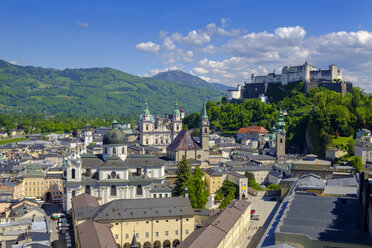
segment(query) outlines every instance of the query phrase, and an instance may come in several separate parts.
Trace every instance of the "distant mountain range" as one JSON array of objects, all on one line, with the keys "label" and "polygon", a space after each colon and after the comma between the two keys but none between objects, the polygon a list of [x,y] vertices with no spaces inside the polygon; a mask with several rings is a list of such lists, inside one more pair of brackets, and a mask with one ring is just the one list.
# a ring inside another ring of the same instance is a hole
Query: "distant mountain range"
[{"label": "distant mountain range", "polygon": [[169,75],[176,74],[173,81],[167,76],[162,81],[161,74],[151,78],[144,78],[136,76],[117,70],[109,68],[71,69],[60,70],[29,66],[17,66],[0,59],[0,113],[42,113],[51,114],[64,113],[70,115],[76,114],[97,115],[113,114],[126,115],[138,115],[143,108],[146,100],[152,113],[161,114],[173,112],[175,102],[184,107],[186,113],[199,112],[204,98],[215,101],[219,100],[223,94],[221,86],[210,84],[194,76],[179,71],[167,73]]},{"label": "distant mountain range", "polygon": [[172,70],[174,71],[161,72],[151,78],[154,78],[164,80],[170,82],[179,82],[193,86],[195,86],[207,88],[211,88],[215,90],[225,92],[230,89],[233,89],[233,87],[217,83],[209,83],[206,81],[198,77],[184,72],[179,70]]}]

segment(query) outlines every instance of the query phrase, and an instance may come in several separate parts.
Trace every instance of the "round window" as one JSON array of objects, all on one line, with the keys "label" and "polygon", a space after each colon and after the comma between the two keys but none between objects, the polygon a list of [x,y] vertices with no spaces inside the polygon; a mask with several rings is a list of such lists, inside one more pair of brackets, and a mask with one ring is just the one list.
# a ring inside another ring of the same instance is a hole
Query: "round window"
[{"label": "round window", "polygon": [[111,179],[115,179],[116,178],[116,174],[113,170],[111,173]]}]

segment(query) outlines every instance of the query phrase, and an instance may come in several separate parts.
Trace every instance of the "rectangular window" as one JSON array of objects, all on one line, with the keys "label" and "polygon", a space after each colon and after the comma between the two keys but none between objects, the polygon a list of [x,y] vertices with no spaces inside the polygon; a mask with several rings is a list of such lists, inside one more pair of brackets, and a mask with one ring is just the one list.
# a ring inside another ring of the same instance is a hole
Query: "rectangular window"
[{"label": "rectangular window", "polygon": [[139,236],[139,233],[136,233],[136,237],[138,240]]},{"label": "rectangular window", "polygon": [[165,236],[169,236],[169,231],[165,231]]},{"label": "rectangular window", "polygon": [[115,239],[118,239],[119,237],[119,235],[117,234],[115,234]]},{"label": "rectangular window", "polygon": [[155,235],[157,237],[159,237],[159,232],[156,232]]},{"label": "rectangular window", "polygon": [[145,236],[147,237],[145,238],[149,238],[149,232],[146,232]]},{"label": "rectangular window", "polygon": [[187,235],[189,234],[189,230],[186,229],[185,232],[186,236]]},{"label": "rectangular window", "polygon": [[175,235],[178,236],[178,230],[175,230]]},{"label": "rectangular window", "polygon": [[125,234],[125,238],[128,239],[129,239],[129,234],[127,234],[129,233]]}]

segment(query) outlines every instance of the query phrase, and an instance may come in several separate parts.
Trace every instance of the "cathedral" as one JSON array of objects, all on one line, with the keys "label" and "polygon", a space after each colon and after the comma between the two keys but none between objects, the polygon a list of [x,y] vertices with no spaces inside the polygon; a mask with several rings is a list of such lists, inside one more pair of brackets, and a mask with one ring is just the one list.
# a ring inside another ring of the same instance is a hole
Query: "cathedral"
[{"label": "cathedral", "polygon": [[207,113],[205,100],[204,102],[201,115],[199,143],[195,141],[187,130],[182,130],[178,135],[167,148],[167,157],[169,160],[180,161],[184,155],[188,159],[193,159],[201,161],[209,160],[209,119]]},{"label": "cathedral", "polygon": [[[168,185],[164,183],[165,173],[163,161],[153,155],[127,154],[127,140],[125,135],[118,128],[117,124],[113,123],[112,129],[104,134],[103,139],[103,146],[101,154],[78,154],[74,153],[65,159],[63,167],[65,181],[64,190],[64,209],[70,213],[71,207],[71,199],[79,194],[86,193],[100,198],[102,204],[118,199],[160,198],[165,197],[171,197],[171,189]],[[143,119],[149,119],[148,115]]]},{"label": "cathedral", "polygon": [[182,130],[182,124],[181,113],[176,102],[175,107],[169,126],[167,119],[158,118],[155,120],[148,107],[147,102],[144,109],[142,113],[138,119],[138,127],[140,132],[139,143],[141,145],[146,145],[155,147],[161,149],[161,151],[165,153],[167,147],[175,138]]}]

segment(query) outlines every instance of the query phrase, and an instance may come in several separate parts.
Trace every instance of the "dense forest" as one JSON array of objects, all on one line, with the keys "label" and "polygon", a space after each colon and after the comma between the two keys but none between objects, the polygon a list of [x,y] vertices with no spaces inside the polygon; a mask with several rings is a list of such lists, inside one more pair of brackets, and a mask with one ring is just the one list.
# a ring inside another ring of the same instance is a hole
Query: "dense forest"
[{"label": "dense forest", "polygon": [[196,111],[201,107],[204,98],[216,101],[224,94],[220,91],[199,87],[179,82],[171,82],[153,78],[144,78],[128,74],[121,71],[108,68],[70,69],[61,70],[53,69],[47,69],[38,67],[13,65],[4,61],[0,60],[0,114],[15,113],[52,115],[57,114],[95,116],[111,115],[136,116],[142,109],[146,100],[152,112],[157,114],[172,113],[176,100],[188,113]]},{"label": "dense forest", "polygon": [[[208,102],[207,107],[211,124],[215,130],[221,131],[227,134],[235,134],[240,127],[245,127],[253,125],[260,125],[271,131],[274,124],[278,117],[279,109],[287,110],[288,113],[285,118],[287,134],[288,148],[292,148],[300,152],[313,152],[323,157],[325,148],[329,146],[333,137],[336,135],[348,137],[353,136],[358,129],[365,128],[372,129],[372,97],[366,94],[360,89],[355,86],[352,94],[348,93],[344,96],[339,93],[322,88],[318,88],[314,89],[307,94],[304,93],[304,83],[291,83],[273,92],[268,96],[272,103],[268,104],[264,103],[257,99],[247,99],[239,103],[234,103],[228,102],[224,96],[220,102]],[[184,120],[185,127],[193,128],[198,126],[199,113],[194,113],[186,116]]]}]

